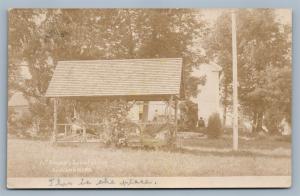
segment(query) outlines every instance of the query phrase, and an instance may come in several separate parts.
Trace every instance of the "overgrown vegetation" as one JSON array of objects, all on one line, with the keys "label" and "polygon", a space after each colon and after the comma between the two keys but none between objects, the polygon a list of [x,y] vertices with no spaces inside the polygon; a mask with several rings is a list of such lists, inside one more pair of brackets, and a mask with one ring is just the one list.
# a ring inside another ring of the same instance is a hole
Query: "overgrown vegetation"
[{"label": "overgrown vegetation", "polygon": [[[259,141],[248,141],[244,146],[241,142],[241,149],[247,150],[234,153],[230,149],[231,139],[224,140],[205,140],[201,141],[197,140],[193,143],[195,149],[182,152],[154,151],[136,150],[125,148],[118,149],[114,148],[102,148],[97,145],[80,145],[80,147],[75,147],[70,145],[64,146],[53,146],[46,142],[12,139],[8,140],[9,155],[8,153],[8,177],[76,177],[80,176],[95,177],[103,176],[110,177],[139,177],[143,176],[154,177],[181,177],[200,176],[198,177],[210,176],[277,176],[281,175],[286,176],[291,175],[291,167],[290,146],[282,142],[261,140]],[[76,164],[63,165],[63,164],[74,163],[81,162],[80,167]],[[83,172],[84,167],[88,169]],[[210,151],[205,150],[206,146]],[[214,149],[219,147],[219,151]],[[264,143],[272,144],[272,146]],[[87,162],[91,164],[83,164]],[[186,141],[190,144],[192,142]],[[224,152],[225,149],[229,150]]]},{"label": "overgrown vegetation", "polygon": [[[242,9],[236,10],[237,26],[237,38],[238,68],[239,96],[240,112],[251,120],[253,125],[253,132],[257,133],[263,131],[263,126],[266,126],[271,134],[276,134],[280,131],[279,126],[282,119],[286,119],[289,124],[291,124],[291,60],[291,23],[280,21],[277,11],[272,9]],[[224,105],[223,122],[226,122],[227,112],[231,110],[232,80],[231,15],[231,11],[225,11],[218,18],[211,29],[211,32],[205,42],[208,56],[218,62],[215,62],[223,68],[223,75],[221,85],[221,92],[222,104]]]},{"label": "overgrown vegetation", "polygon": [[[68,9],[14,9],[9,12],[10,16],[9,25],[9,44],[8,48],[9,62],[9,74],[8,78],[9,92],[9,97],[16,91],[21,91],[24,95],[36,99],[30,105],[31,114],[18,123],[26,124],[31,121],[46,127],[43,131],[51,130],[52,110],[50,101],[43,98],[58,60],[79,60],[149,58],[164,58],[183,57],[183,74],[184,92],[186,99],[197,95],[198,91],[197,86],[205,82],[204,77],[194,77],[191,73],[194,68],[205,62],[214,61],[223,68],[222,73],[221,91],[222,103],[224,109],[222,122],[226,122],[226,115],[231,109],[231,89],[232,85],[231,54],[231,23],[230,12],[224,11],[210,27],[200,16],[202,10],[184,9],[103,9],[99,10],[93,9],[80,10]],[[238,70],[240,111],[252,121],[253,127],[253,132],[261,132],[264,124],[271,133],[278,134],[280,121],[284,118],[291,125],[291,24],[283,23],[278,20],[276,11],[269,9],[247,9],[237,11]],[[194,129],[197,120],[194,114],[195,107],[187,100],[184,112],[185,116],[179,129],[186,130]],[[20,64],[24,65],[29,69],[30,77],[20,81]],[[97,105],[101,111],[104,106]],[[110,118],[115,119],[120,117],[115,116]]]},{"label": "overgrown vegetation", "polygon": [[180,103],[179,107],[180,111],[180,115],[179,128],[178,126],[179,131],[195,131],[196,129],[198,117],[198,108],[197,104],[196,104],[191,101],[187,100]]},{"label": "overgrown vegetation", "polygon": [[222,134],[223,132],[222,125],[219,113],[214,113],[209,117],[208,121],[207,130],[207,134],[209,138],[219,138]]},{"label": "overgrown vegetation", "polygon": [[[206,22],[197,16],[197,11],[190,9],[162,9],[158,10],[154,9],[96,9],[77,10],[71,9],[14,9],[9,12],[10,17],[9,24],[9,68],[10,70],[8,79],[9,87],[9,96],[15,91],[20,91],[29,97],[35,98],[37,102],[32,104],[45,105],[49,105],[49,100],[43,99],[57,62],[63,60],[77,60],[151,58],[183,58],[183,81],[185,84],[185,89],[184,94],[188,97],[197,95],[197,85],[203,83],[203,78],[195,77],[191,75],[192,68],[206,61],[206,57],[202,55],[197,51],[193,50],[194,41],[202,38],[206,29]],[[31,76],[23,81],[18,80],[20,73],[19,67],[20,63],[25,64]],[[97,105],[100,111],[103,106]],[[119,118],[116,114],[113,118]]]}]

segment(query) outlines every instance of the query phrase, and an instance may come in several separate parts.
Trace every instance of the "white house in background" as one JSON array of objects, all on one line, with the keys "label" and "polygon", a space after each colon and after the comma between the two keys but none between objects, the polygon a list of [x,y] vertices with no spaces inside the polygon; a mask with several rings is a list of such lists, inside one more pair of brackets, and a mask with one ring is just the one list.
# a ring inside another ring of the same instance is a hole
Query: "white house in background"
[{"label": "white house in background", "polygon": [[15,92],[14,92],[11,98],[9,99],[8,104],[8,110],[10,115],[12,111],[14,114],[15,118],[20,118],[27,112],[29,112],[29,103],[28,99],[24,96],[22,92],[17,92],[19,91]]},{"label": "white house in background", "polygon": [[192,74],[193,76],[198,77],[205,76],[206,80],[205,85],[199,85],[198,88],[199,92],[196,99],[191,99],[194,103],[198,104],[198,118],[202,117],[205,121],[207,121],[210,115],[216,112],[220,114],[221,114],[222,110],[220,108],[220,76],[222,69],[219,65],[212,63],[208,64],[201,64],[198,69],[194,69],[193,73]]},{"label": "white house in background", "polygon": [[[219,112],[221,116],[222,109],[221,111],[220,106],[220,75],[222,68],[214,63],[208,64],[201,64],[198,69],[194,69],[192,75],[196,77],[200,77],[205,76],[206,80],[205,85],[198,85],[199,92],[196,98],[191,98],[191,100],[198,105],[198,118],[202,117],[206,122],[211,114],[215,112]],[[147,120],[152,121],[155,116],[162,116],[166,114],[167,106],[166,102],[158,101],[149,101],[148,115]],[[139,120],[142,118],[140,114],[144,113],[143,112],[143,105],[134,105],[129,113],[130,119],[135,120]]]}]

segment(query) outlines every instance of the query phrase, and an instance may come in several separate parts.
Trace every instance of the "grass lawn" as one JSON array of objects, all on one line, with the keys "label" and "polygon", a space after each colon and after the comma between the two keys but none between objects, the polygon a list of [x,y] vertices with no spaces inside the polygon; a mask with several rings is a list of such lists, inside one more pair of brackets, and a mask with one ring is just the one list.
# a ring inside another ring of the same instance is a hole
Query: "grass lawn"
[{"label": "grass lawn", "polygon": [[9,138],[8,143],[8,177],[73,177],[83,176],[92,177],[123,177],[127,176],[135,177],[139,176],[150,177],[167,176],[165,177],[179,176],[251,176],[256,175],[260,176],[283,175],[291,175],[291,154],[289,142],[270,140],[266,139],[251,141],[240,141],[240,152],[231,152],[231,138],[225,138],[213,140],[203,139],[189,139],[181,141],[182,149],[170,152],[160,150],[152,151],[124,148],[120,149],[112,148],[105,148],[97,144],[59,145],[53,146],[48,141],[28,140],[14,138]]}]

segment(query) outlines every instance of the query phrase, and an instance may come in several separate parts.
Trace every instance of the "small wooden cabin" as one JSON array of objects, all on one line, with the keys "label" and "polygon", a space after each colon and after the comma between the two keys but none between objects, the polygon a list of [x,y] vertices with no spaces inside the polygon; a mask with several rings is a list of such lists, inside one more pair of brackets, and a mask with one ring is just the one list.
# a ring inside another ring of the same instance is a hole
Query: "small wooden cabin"
[{"label": "small wooden cabin", "polygon": [[[166,101],[175,108],[175,118],[174,123],[177,124],[177,104],[179,99],[183,97],[182,90],[182,58],[161,58],[157,59],[135,59],[113,60],[91,60],[69,61],[59,61],[56,67],[45,96],[53,100],[53,140],[58,141],[57,135],[63,131],[67,135],[67,130],[70,125],[66,123],[62,124],[57,124],[58,108],[59,106],[58,101],[64,99],[80,101],[94,101],[120,99],[128,101],[138,101],[143,103],[143,110],[146,116],[149,101]],[[142,124],[147,122],[138,122]]]}]

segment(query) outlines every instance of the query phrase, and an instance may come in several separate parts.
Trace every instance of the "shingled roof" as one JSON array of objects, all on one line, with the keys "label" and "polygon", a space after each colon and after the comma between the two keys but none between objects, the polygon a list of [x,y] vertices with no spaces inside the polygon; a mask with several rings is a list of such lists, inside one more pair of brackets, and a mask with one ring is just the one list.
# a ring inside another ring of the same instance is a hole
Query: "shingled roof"
[{"label": "shingled roof", "polygon": [[93,60],[71,61],[59,61],[57,65],[49,85],[45,97],[76,97],[99,96],[124,96],[147,95],[180,95],[182,64],[182,58],[161,58],[159,59],[137,59],[115,60]]}]

